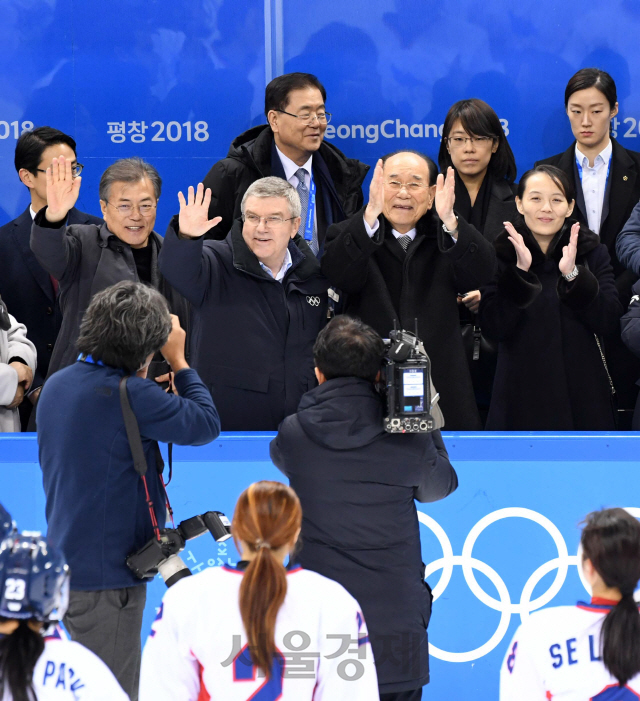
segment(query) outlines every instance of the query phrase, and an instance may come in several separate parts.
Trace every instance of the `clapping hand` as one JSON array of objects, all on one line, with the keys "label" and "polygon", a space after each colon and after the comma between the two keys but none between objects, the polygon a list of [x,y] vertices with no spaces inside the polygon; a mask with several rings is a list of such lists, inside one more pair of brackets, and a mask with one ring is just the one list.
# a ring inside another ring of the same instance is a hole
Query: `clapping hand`
[{"label": "clapping hand", "polygon": [[577,221],[572,225],[569,244],[563,247],[563,256],[559,263],[559,270],[562,275],[569,275],[574,270],[577,251],[577,244],[580,226],[580,225]]},{"label": "clapping hand", "polygon": [[436,183],[435,206],[438,215],[449,231],[454,232],[457,228],[457,220],[454,214],[453,209],[455,202],[455,177],[453,167],[447,169],[446,180],[443,174],[438,175]]},{"label": "clapping hand", "polygon": [[59,158],[53,158],[52,163],[46,170],[46,188],[47,202],[46,219],[53,223],[66,219],[68,213],[74,206],[78,198],[81,182],[81,176],[73,177],[72,162],[61,155]]},{"label": "clapping hand", "polygon": [[505,228],[509,234],[508,238],[515,248],[517,259],[517,267],[524,271],[528,271],[532,262],[532,256],[530,251],[525,244],[522,235],[518,233],[510,222],[504,222]]},{"label": "clapping hand", "polygon": [[208,187],[205,191],[202,183],[199,183],[195,192],[193,186],[189,186],[188,190],[187,201],[181,191],[177,194],[180,203],[179,222],[179,232],[181,236],[192,238],[198,238],[222,221],[222,217],[218,216],[210,220],[208,218],[208,212],[211,200],[211,191]]},{"label": "clapping hand", "polygon": [[382,213],[384,205],[384,189],[383,166],[381,158],[376,164],[369,191],[369,201],[365,210],[364,217],[368,225],[373,228],[379,215]]}]

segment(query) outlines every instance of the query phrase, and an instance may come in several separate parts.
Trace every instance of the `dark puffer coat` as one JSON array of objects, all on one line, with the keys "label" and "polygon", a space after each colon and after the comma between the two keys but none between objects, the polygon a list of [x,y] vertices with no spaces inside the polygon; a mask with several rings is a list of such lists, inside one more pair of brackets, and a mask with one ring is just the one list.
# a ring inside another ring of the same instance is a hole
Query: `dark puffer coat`
[{"label": "dark puffer coat", "polygon": [[[224,239],[232,226],[233,221],[241,215],[241,201],[248,187],[258,179],[269,176],[286,177],[276,150],[273,133],[268,125],[260,125],[245,132],[234,140],[226,157],[213,166],[203,181],[204,188],[211,188],[212,196],[209,212],[210,218],[221,215],[222,221],[207,233],[206,238]],[[313,158],[313,174],[317,189],[317,216],[319,241],[322,246],[328,226],[354,214],[364,204],[361,186],[370,167],[357,160],[348,158],[332,144],[323,141]]]}]

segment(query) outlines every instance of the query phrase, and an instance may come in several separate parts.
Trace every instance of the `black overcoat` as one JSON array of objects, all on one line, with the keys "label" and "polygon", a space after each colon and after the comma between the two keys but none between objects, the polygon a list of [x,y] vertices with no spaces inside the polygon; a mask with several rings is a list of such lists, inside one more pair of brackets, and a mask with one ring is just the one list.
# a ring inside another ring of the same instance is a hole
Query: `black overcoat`
[{"label": "black overcoat", "polygon": [[516,225],[532,255],[532,265],[527,272],[517,269],[515,250],[505,230],[496,238],[495,245],[498,257],[498,271],[492,283],[483,289],[479,312],[483,333],[499,341],[498,361],[491,403],[486,426],[488,430],[558,431],[577,430],[615,430],[609,382],[594,334],[612,333],[618,326],[622,312],[607,248],[593,232],[581,227],[576,260],[580,274],[570,283],[561,276],[558,265],[570,237],[570,221],[552,240],[546,255],[542,252],[533,235],[523,224]]},{"label": "black overcoat", "polygon": [[[628,306],[631,295],[631,287],[638,279],[637,274],[623,265],[618,258],[616,250],[616,240],[640,198],[640,153],[626,149],[612,138],[612,152],[611,167],[604,196],[600,230],[599,234],[601,242],[607,247],[611,260],[615,282],[623,308]],[[613,380],[617,390],[619,408],[629,412],[635,405],[638,389],[635,383],[640,373],[640,360],[631,354],[622,343],[618,328],[615,333],[605,337],[605,346]],[[556,166],[565,172],[576,191],[576,205],[573,216],[588,227],[585,203],[576,163],[574,142],[566,151],[541,161],[538,163]]]},{"label": "black overcoat", "polygon": [[429,681],[427,628],[431,613],[431,594],[425,582],[415,501],[430,502],[444,498],[457,488],[458,480],[438,431],[428,434],[389,434],[383,429],[383,402],[370,382],[352,377],[331,379],[304,395],[297,413],[284,420],[270,447],[272,461],[289,479],[300,499],[303,513],[301,548],[298,559],[301,565],[339,582],[356,598],[362,608],[372,643],[381,693],[390,693],[419,688]]},{"label": "black overcoat", "polygon": [[495,269],[495,249],[475,228],[460,219],[457,244],[443,232],[439,219],[430,211],[417,223],[417,234],[406,254],[393,236],[389,222],[381,215],[379,228],[373,237],[369,237],[364,226],[363,209],[350,219],[330,227],[321,263],[323,272],[335,286],[345,293],[345,313],[358,317],[371,326],[383,337],[388,337],[396,319],[401,327],[413,331],[416,317],[418,321],[418,331],[432,364],[432,376],[448,430],[479,430],[481,425],[460,330],[457,293],[476,289],[490,281]]}]

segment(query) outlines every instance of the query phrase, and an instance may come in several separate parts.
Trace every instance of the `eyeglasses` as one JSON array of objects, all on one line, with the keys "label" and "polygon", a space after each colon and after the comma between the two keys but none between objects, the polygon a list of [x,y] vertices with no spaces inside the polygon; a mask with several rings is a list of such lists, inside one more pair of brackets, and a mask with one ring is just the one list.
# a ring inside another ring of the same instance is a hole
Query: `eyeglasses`
[{"label": "eyeglasses", "polygon": [[265,225],[268,229],[273,228],[277,228],[287,221],[291,221],[297,217],[292,217],[287,219],[277,216],[261,217],[254,214],[246,214],[242,216],[243,221],[253,226],[258,226],[261,221],[264,220]]},{"label": "eyeglasses", "polygon": [[[77,163],[76,165],[71,167],[72,177],[74,178],[78,177],[81,173],[84,167],[83,164]],[[37,172],[47,173],[45,169],[36,168]]]},{"label": "eyeglasses", "polygon": [[396,192],[400,192],[404,188],[407,192],[412,193],[416,193],[423,189],[427,188],[429,186],[422,183],[415,182],[403,183],[397,180],[390,180],[386,182],[386,186],[392,191]]},{"label": "eyeglasses", "polygon": [[471,145],[476,144],[480,146],[486,145],[493,142],[494,139],[492,137],[484,136],[462,137],[457,136],[455,137],[448,137],[449,145],[453,148],[462,148],[469,141]]},{"label": "eyeglasses", "polygon": [[114,205],[107,201],[105,202],[117,210],[123,216],[130,215],[136,209],[143,216],[149,216],[156,208],[158,204],[146,204],[136,205],[128,204]]},{"label": "eyeglasses", "polygon": [[328,124],[331,120],[332,114],[327,112],[309,113],[302,113],[297,115],[288,112],[284,110],[276,109],[274,111],[283,113],[298,119],[303,123],[308,125],[312,123],[316,118],[319,123],[324,123]]}]

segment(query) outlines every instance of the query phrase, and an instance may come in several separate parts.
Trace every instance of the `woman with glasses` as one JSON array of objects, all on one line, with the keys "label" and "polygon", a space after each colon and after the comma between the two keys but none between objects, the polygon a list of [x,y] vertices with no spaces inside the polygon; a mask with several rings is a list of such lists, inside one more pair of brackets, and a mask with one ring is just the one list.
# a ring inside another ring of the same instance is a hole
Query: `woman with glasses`
[{"label": "woman with glasses", "polygon": [[[144,282],[159,290],[168,300],[172,313],[178,315],[183,328],[188,328],[187,302],[166,283],[159,271],[158,260],[163,240],[154,230],[157,204],[161,191],[161,178],[154,167],[138,158],[121,159],[105,169],[100,181],[99,194],[104,224],[65,225],[67,214],[78,198],[82,178],[75,173],[70,159],[54,158],[46,173],[48,206],[39,212],[34,222],[31,238],[31,247],[41,265],[59,283],[61,308],[63,313],[62,327],[52,355],[47,376],[75,362],[77,357],[76,343],[83,314],[95,293],[123,280]],[[167,382],[169,368],[159,355],[149,371],[149,377]]]},{"label": "woman with glasses", "polygon": [[[503,222],[512,220],[517,213],[514,200],[516,188],[514,184],[517,173],[515,159],[497,114],[486,102],[476,98],[457,101],[450,109],[445,119],[439,155],[439,166],[444,173],[449,166],[455,169],[455,212],[492,242],[503,228]],[[476,316],[481,297],[480,290],[459,290],[461,325],[477,402],[482,416],[486,417],[495,370],[495,351],[481,335]]]},{"label": "woman with glasses", "polygon": [[143,653],[139,701],[219,701],[244,701],[248,699],[275,701],[370,701],[378,698],[376,671],[365,621],[356,600],[338,583],[301,567],[286,569],[284,563],[295,548],[301,528],[302,512],[298,497],[292,489],[279,482],[263,481],[252,484],[238,497],[231,528],[241,559],[236,566],[215,567],[179,581],[168,590]]},{"label": "woman with glasses", "polygon": [[[576,193],[575,218],[596,234],[609,251],[616,285],[623,307],[628,307],[632,287],[638,275],[627,267],[632,268],[629,256],[619,247],[621,258],[616,254],[616,240],[640,198],[640,153],[624,148],[612,135],[612,122],[618,114],[617,88],[613,79],[608,73],[596,68],[580,69],[569,81],[565,90],[564,105],[575,140],[566,151],[538,162],[559,167],[566,175]],[[638,390],[635,383],[640,373],[640,361],[633,357],[620,341],[620,334],[617,330],[611,337],[605,339],[606,351],[618,397],[620,428],[628,428]],[[627,125],[621,122],[618,133],[622,136],[627,130]],[[631,242],[638,237],[632,235]]]},{"label": "woman with glasses", "polygon": [[486,426],[488,430],[554,431],[615,429],[609,372],[603,356],[600,336],[618,329],[622,310],[615,285],[608,252],[597,236],[574,219],[575,195],[565,174],[552,166],[539,166],[521,176],[516,200],[519,215],[512,223],[508,222],[494,242],[498,260],[498,269],[493,281],[483,289],[479,315],[483,332],[499,343],[496,374]]},{"label": "woman with glasses", "polygon": [[500,675],[500,701],[542,701],[549,699],[568,701],[634,701],[640,697],[640,615],[634,593],[640,578],[640,523],[624,509],[612,508],[588,514],[581,538],[582,559],[579,565],[592,593],[591,602],[579,602],[574,606],[557,606],[534,612],[518,629],[508,648]]}]

